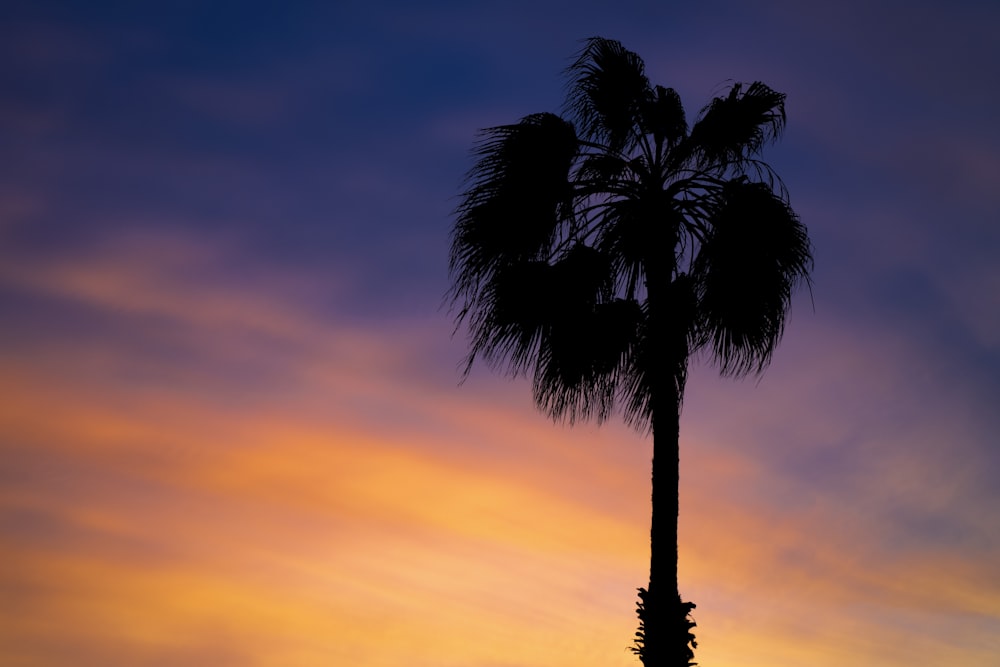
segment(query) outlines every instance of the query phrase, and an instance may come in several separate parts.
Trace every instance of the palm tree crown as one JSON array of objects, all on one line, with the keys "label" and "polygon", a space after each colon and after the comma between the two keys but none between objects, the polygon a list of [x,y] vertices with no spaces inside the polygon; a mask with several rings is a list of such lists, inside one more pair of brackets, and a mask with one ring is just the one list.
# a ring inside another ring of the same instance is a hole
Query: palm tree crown
[{"label": "palm tree crown", "polygon": [[649,83],[642,60],[613,39],[590,38],[570,69],[565,118],[551,113],[533,114],[514,124],[485,129],[474,152],[476,160],[457,210],[450,260],[458,325],[466,324],[472,341],[466,372],[477,358],[511,373],[531,375],[535,403],[554,418],[604,420],[618,407],[628,422],[640,428],[651,428],[657,368],[679,404],[690,356],[704,347],[727,376],[759,372],[767,365],[780,338],[794,287],[808,277],[812,259],[806,230],[790,206],[786,190],[775,172],[758,157],[764,145],[778,138],[785,124],[784,96],[761,83],[735,84],[705,107],[690,129],[676,91]]}]

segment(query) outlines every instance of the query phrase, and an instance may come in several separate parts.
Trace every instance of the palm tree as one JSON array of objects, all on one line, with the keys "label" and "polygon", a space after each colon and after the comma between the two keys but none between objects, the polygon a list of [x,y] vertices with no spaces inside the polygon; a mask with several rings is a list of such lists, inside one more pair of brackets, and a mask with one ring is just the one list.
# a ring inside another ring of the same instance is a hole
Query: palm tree
[{"label": "palm tree", "polygon": [[648,81],[642,59],[615,40],[590,38],[568,70],[569,85],[564,117],[549,112],[529,115],[516,124],[484,129],[474,151],[475,160],[457,209],[450,256],[451,300],[458,328],[466,328],[471,342],[465,374],[477,359],[512,375],[531,376],[535,405],[558,421],[604,420],[617,410],[631,426],[653,435],[651,557],[648,587],[639,589],[639,627],[633,649],[646,667],[693,665],[692,603],[681,601],[677,578],[678,543],[679,417],[689,360],[702,351],[726,377],[763,373],[781,337],[794,289],[808,280],[813,261],[807,232],[792,209],[782,180],[759,156],[764,145],[777,139],[785,124],[784,95],[759,82],[732,85],[725,94],[710,101],[689,128],[678,93]]}]

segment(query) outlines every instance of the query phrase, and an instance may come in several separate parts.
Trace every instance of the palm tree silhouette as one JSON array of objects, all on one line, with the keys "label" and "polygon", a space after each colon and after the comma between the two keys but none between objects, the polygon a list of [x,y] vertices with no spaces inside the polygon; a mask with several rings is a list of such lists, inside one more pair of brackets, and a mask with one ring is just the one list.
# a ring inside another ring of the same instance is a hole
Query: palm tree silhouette
[{"label": "palm tree silhouette", "polygon": [[512,375],[530,375],[535,405],[555,419],[603,421],[617,410],[629,424],[653,436],[650,584],[639,590],[639,626],[633,649],[646,667],[694,665],[693,604],[681,600],[677,576],[678,544],[679,418],[689,359],[702,350],[726,377],[762,373],[782,335],[794,288],[808,280],[812,265],[811,244],[777,173],[759,157],[763,146],[777,139],[785,124],[784,95],[757,81],[747,86],[737,82],[703,109],[690,129],[677,92],[648,82],[643,61],[615,40],[590,37],[567,72],[569,84],[564,117],[550,113],[529,115],[516,124],[484,129],[474,150],[475,161],[457,209],[450,256],[452,285],[449,295],[458,328],[466,327],[471,342],[464,373],[479,359]]}]

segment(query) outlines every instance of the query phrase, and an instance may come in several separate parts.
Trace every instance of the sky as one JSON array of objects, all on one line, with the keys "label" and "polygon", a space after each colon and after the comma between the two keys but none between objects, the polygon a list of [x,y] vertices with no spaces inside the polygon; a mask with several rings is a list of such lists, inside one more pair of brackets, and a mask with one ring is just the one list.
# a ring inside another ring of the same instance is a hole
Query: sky
[{"label": "sky", "polygon": [[788,128],[765,156],[783,177],[816,249],[812,293],[797,294],[783,343],[761,380],[723,381],[707,363],[693,366],[681,421],[680,575],[682,596],[697,603],[698,663],[710,667],[995,666],[1000,660],[1000,256],[999,6],[992,2],[637,2],[171,2],[14,2],[0,8],[0,491],[0,663],[11,667],[98,666],[606,667],[632,665],[635,592],[647,579],[650,439],[620,423],[556,425],[533,409],[528,384],[477,369],[460,384],[466,342],[444,304],[452,215],[478,129],[561,108],[565,68],[588,36],[616,38],[644,58],[651,81],[678,89],[690,116],[733,81],[762,81],[787,95]]}]

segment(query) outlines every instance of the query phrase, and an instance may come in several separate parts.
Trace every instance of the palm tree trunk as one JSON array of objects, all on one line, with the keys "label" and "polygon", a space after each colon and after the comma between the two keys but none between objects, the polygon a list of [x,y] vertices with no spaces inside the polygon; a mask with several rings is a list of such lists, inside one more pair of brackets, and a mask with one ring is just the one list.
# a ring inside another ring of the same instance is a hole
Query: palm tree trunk
[{"label": "palm tree trunk", "polygon": [[648,588],[641,596],[640,614],[643,645],[640,657],[645,667],[686,667],[692,663],[694,642],[690,630],[693,625],[688,619],[688,614],[693,605],[682,602],[679,592],[678,579],[679,457],[679,416],[675,391],[667,391],[653,425],[652,508],[650,539],[650,576]]},{"label": "palm tree trunk", "polygon": [[650,590],[663,588],[673,592],[678,591],[678,528],[679,506],[679,420],[676,412],[664,409],[658,416],[654,425],[651,493],[652,503],[650,543],[651,547]]},{"label": "palm tree trunk", "polygon": [[647,267],[647,284],[650,332],[650,340],[655,342],[648,361],[651,374],[651,409],[653,441],[650,546],[650,575],[648,588],[640,589],[638,611],[640,622],[636,651],[645,667],[687,667],[693,664],[695,642],[688,614],[695,605],[681,601],[678,582],[679,452],[680,393],[683,389],[683,367],[687,361],[686,332],[666,320],[667,314],[683,312],[674,301],[681,297],[680,285],[670,282],[673,271],[662,272],[652,261]]}]

